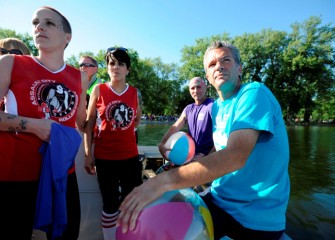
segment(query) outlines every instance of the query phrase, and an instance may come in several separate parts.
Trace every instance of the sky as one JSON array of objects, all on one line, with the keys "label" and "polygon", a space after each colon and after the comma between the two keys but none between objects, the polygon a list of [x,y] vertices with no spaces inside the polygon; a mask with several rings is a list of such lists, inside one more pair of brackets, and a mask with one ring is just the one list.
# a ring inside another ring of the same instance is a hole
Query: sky
[{"label": "sky", "polygon": [[141,59],[160,57],[163,63],[180,63],[182,48],[195,45],[197,39],[208,37],[218,34],[229,33],[231,37],[239,36],[245,33],[257,33],[264,29],[268,29],[291,32],[291,25],[296,22],[301,23],[312,16],[322,17],[322,25],[329,24],[335,27],[335,0],[204,0],[75,0],[0,0],[1,11],[0,16],[0,28],[14,30],[18,33],[27,33],[32,35],[32,28],[31,19],[35,10],[42,6],[50,6],[56,9],[66,16],[71,24],[73,33],[72,40],[65,52],[65,59],[73,55],[78,56],[80,52],[89,51],[95,54],[112,46],[117,45],[136,50]]}]

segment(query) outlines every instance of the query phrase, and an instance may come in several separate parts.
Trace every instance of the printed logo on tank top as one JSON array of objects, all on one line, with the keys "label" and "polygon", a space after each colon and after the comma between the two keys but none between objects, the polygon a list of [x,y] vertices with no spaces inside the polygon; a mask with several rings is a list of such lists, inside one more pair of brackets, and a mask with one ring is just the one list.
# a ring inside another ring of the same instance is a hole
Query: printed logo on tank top
[{"label": "printed logo on tank top", "polygon": [[59,122],[63,122],[68,120],[73,117],[77,108],[78,104],[78,95],[74,92],[61,83],[57,83],[53,80],[36,80],[33,84],[30,90],[30,97],[32,104],[37,106],[39,111],[44,113],[45,119],[48,119],[52,117],[58,118]]},{"label": "printed logo on tank top", "polygon": [[110,122],[112,126],[112,131],[115,130],[119,129],[124,130],[128,129],[131,125],[133,121],[134,113],[133,109],[126,104],[120,101],[114,101],[110,103],[109,103],[106,108],[105,110],[106,120]]}]

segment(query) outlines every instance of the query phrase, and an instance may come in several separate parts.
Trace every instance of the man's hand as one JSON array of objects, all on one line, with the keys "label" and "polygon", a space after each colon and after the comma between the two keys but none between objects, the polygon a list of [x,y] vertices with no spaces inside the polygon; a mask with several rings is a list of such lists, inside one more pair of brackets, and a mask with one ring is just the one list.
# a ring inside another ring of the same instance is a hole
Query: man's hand
[{"label": "man's hand", "polygon": [[166,153],[168,151],[169,151],[173,150],[168,148],[164,145],[166,144],[160,143],[158,146],[159,152],[160,152],[164,159],[168,159]]},{"label": "man's hand", "polygon": [[29,119],[27,122],[27,131],[30,132],[34,133],[36,135],[42,140],[48,142],[50,141],[51,126],[53,123],[60,124],[55,121],[50,119]]},{"label": "man's hand", "polygon": [[120,207],[120,215],[118,216],[117,225],[118,226],[122,227],[122,232],[125,233],[129,230],[134,230],[135,228],[137,219],[139,215],[143,208],[153,201],[157,199],[165,192],[164,185],[160,184],[158,180],[158,176],[148,180],[141,185],[133,189],[132,193],[129,193],[122,203]]}]

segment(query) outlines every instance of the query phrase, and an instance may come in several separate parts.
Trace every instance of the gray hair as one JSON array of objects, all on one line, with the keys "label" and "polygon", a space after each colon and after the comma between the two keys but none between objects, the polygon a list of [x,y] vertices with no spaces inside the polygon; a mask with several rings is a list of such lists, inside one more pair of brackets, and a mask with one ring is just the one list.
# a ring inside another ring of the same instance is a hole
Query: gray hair
[{"label": "gray hair", "polygon": [[232,53],[236,64],[239,65],[241,64],[240,52],[238,48],[234,45],[226,41],[215,41],[210,44],[206,50],[204,55],[203,62],[205,71],[207,72],[206,64],[207,65],[206,59],[207,55],[211,50],[220,48],[224,47],[230,49],[230,50]]}]

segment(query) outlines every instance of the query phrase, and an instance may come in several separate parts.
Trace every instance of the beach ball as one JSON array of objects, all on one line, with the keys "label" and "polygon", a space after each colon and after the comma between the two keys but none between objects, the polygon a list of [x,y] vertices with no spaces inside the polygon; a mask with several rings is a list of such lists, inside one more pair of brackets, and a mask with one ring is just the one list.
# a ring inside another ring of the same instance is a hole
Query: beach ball
[{"label": "beach ball", "polygon": [[141,211],[137,220],[135,229],[126,233],[122,233],[122,225],[116,229],[116,239],[119,240],[193,240],[198,239],[205,240],[209,239],[210,240],[214,239],[214,233],[211,215],[207,207],[199,195],[193,189],[187,188],[189,189],[175,190],[164,193],[161,197],[147,206]]},{"label": "beach ball", "polygon": [[180,131],[171,135],[165,144],[166,148],[172,149],[171,151],[167,151],[167,154],[168,160],[177,165],[182,165],[190,161],[193,157],[195,153],[195,145],[194,141],[190,135],[182,131]]}]

